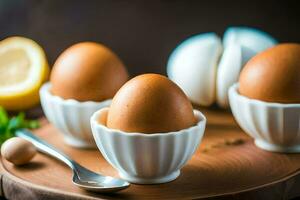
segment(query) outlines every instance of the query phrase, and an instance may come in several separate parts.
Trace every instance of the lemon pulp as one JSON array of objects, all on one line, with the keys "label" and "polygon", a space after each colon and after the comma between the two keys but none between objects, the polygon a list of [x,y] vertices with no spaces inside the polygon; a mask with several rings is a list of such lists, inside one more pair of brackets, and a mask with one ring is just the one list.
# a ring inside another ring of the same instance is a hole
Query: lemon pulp
[{"label": "lemon pulp", "polygon": [[38,91],[43,82],[48,78],[49,69],[45,54],[42,48],[38,44],[31,40],[26,38],[20,37],[12,37],[4,40],[0,42],[0,106],[2,106],[9,110],[20,110],[29,108],[33,106],[39,102],[39,98]]},{"label": "lemon pulp", "polygon": [[25,51],[21,49],[17,49],[15,50],[11,50],[1,55],[0,56],[0,87],[9,87],[9,86],[22,83],[27,77],[29,72],[30,66],[29,68],[30,62],[30,61],[27,56]]}]

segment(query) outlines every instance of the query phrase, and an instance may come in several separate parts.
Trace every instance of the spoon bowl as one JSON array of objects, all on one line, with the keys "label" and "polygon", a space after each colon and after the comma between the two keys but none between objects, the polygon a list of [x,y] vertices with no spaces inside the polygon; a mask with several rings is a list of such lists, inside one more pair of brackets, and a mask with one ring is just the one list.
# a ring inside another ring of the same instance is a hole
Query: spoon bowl
[{"label": "spoon bowl", "polygon": [[123,180],[108,176],[103,176],[93,172],[79,165],[77,165],[75,170],[73,170],[73,176],[72,181],[74,184],[82,189],[96,192],[100,190],[104,193],[107,192],[115,192],[126,188],[130,186],[131,185],[127,182]]}]

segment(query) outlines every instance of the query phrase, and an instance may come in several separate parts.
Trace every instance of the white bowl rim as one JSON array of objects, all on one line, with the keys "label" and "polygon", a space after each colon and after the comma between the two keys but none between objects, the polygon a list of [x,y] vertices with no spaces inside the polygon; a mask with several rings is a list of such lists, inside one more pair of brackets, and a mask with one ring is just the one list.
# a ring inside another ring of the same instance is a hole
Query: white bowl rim
[{"label": "white bowl rim", "polygon": [[112,99],[107,99],[103,101],[95,102],[97,101],[79,101],[75,99],[63,99],[63,98],[56,95],[54,95],[49,91],[51,86],[51,83],[49,82],[45,82],[40,89],[40,94],[42,95],[40,96],[45,95],[47,99],[47,97],[52,99],[62,104],[69,105],[77,106],[76,105],[80,106],[84,106],[84,105],[88,106],[99,105],[101,102],[101,104],[105,104],[109,105],[111,103]]},{"label": "white bowl rim", "polygon": [[[159,137],[166,137],[172,135],[176,135],[185,134],[186,131],[190,132],[191,131],[200,127],[204,127],[205,130],[206,121],[206,117],[199,111],[195,109],[193,110],[195,115],[199,118],[199,120],[196,125],[193,126],[188,128],[177,131],[172,132],[158,133],[151,133],[151,134],[135,132],[126,132],[116,129],[111,129],[102,124],[98,123],[96,119],[98,119],[100,113],[103,109],[107,109],[109,107],[104,107],[97,111],[93,114],[90,120],[92,125],[93,127],[93,125],[102,129],[103,129],[110,134],[116,134],[130,137],[134,137],[137,136],[150,138]],[[93,133],[94,135],[94,130]]]},{"label": "white bowl rim", "polygon": [[284,103],[268,102],[260,100],[254,99],[249,98],[240,94],[239,93],[238,91],[239,83],[236,83],[232,85],[229,90],[229,94],[231,94],[235,97],[247,102],[247,103],[254,104],[258,104],[270,107],[283,108],[300,108],[300,103],[291,103],[293,104]]}]

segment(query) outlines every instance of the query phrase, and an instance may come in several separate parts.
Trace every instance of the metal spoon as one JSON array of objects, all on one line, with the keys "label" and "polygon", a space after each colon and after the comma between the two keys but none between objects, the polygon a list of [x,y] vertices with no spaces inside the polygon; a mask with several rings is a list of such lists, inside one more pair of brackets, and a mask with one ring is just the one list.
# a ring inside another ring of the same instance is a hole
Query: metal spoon
[{"label": "metal spoon", "polygon": [[73,176],[72,180],[74,184],[83,189],[91,191],[100,192],[113,192],[121,190],[127,188],[131,184],[121,179],[113,178],[114,177],[105,176],[95,173],[87,169],[80,165],[63,153],[56,149],[52,146],[31,133],[31,132],[25,129],[21,129],[16,132],[16,136],[23,138],[33,143],[39,151],[51,156],[63,162],[70,167],[73,171]]}]

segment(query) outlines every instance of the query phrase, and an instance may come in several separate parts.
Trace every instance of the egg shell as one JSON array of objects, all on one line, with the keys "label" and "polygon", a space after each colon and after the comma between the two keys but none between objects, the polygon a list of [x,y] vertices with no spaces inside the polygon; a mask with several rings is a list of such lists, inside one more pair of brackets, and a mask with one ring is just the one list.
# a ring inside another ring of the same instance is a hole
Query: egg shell
[{"label": "egg shell", "polygon": [[277,43],[275,39],[268,34],[264,32],[257,29],[246,27],[230,27],[225,31],[223,39],[223,44],[224,50],[218,66],[217,77],[216,81],[217,83],[216,91],[217,103],[220,107],[225,108],[229,107],[228,95],[228,91],[231,85],[232,85],[238,81],[239,75],[242,68],[249,59],[258,53],[264,50],[273,46]]},{"label": "egg shell", "polygon": [[103,101],[112,98],[118,90],[128,79],[128,74],[124,65],[115,53],[114,53],[108,48],[100,44],[92,42],[83,42],[74,45],[65,50],[58,58],[54,64],[50,79],[52,85],[51,92],[55,95],[59,96],[65,99],[74,99],[80,101]]},{"label": "egg shell", "polygon": [[36,155],[37,151],[34,145],[30,142],[22,138],[14,137],[13,137],[4,142],[1,147],[1,155],[7,160],[12,163],[16,165],[22,165],[27,163]]},{"label": "egg shell", "polygon": [[193,112],[192,106],[185,94],[176,84],[164,76],[156,74],[145,74],[136,77],[127,82],[116,94],[112,101],[107,118],[107,128],[116,129],[126,132],[151,133],[161,133],[181,130],[193,126],[196,122]]},{"label": "egg shell", "polygon": [[212,33],[206,33],[193,36],[182,42],[171,54],[168,61],[167,66],[167,73],[170,79],[172,80],[180,86],[192,102],[193,102],[199,105],[208,106],[215,102],[216,73],[218,61],[220,56],[222,52],[222,46],[220,38],[216,34]]},{"label": "egg shell", "polygon": [[241,46],[242,50],[242,66],[244,66],[248,60],[258,53],[277,44],[277,41],[272,36],[267,33],[257,29],[248,27],[229,27],[225,32],[223,36],[223,44],[225,49],[228,45],[234,44],[238,44]]},{"label": "egg shell", "polygon": [[231,85],[238,81],[239,74],[242,67],[241,45],[237,44],[230,44],[232,45],[227,45],[223,52],[223,53],[218,66],[216,82],[216,99],[219,106],[223,108],[227,108],[229,106],[228,95],[228,91]]},{"label": "egg shell", "polygon": [[286,43],[288,44],[279,44],[260,53],[251,59],[246,65],[240,74],[239,83],[240,85],[239,90],[240,94],[250,98],[268,102],[287,103],[300,103],[300,45],[298,44]]}]

